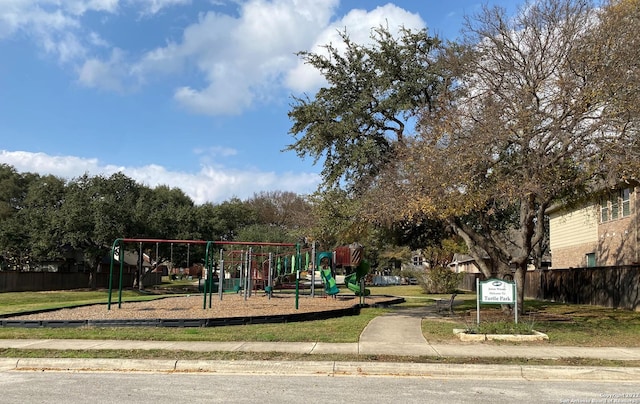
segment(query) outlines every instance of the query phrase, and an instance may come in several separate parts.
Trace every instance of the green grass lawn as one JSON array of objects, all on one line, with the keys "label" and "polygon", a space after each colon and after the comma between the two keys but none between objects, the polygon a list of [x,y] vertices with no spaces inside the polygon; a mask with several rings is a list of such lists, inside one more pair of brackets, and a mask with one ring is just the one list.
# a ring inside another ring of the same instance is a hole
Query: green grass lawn
[{"label": "green grass lawn", "polygon": [[[591,346],[595,347],[616,346],[640,347],[640,312],[585,305],[578,305],[526,300],[524,312],[518,319],[519,324],[524,324],[529,328],[547,334],[549,338],[548,344],[562,346]],[[456,301],[463,300],[455,308],[455,315],[441,320],[423,321],[423,334],[431,343],[452,341],[452,328],[472,328],[477,323],[477,306],[475,294],[458,295]],[[500,306],[484,305],[481,309],[480,322],[513,322],[515,317],[511,314],[501,313]]]},{"label": "green grass lawn", "polygon": [[[424,295],[419,286],[408,286],[369,287],[372,294],[403,296],[406,302],[388,309],[376,308],[363,308],[360,315],[318,321],[282,324],[268,324],[205,328],[155,328],[147,327],[101,328],[90,327],[74,328],[0,328],[0,338],[49,338],[171,340],[202,341],[228,341],[337,342],[357,342],[361,332],[371,319],[388,311],[434,304],[434,299],[448,297],[448,295]],[[527,300],[524,313],[518,322],[530,324],[533,329],[546,333],[550,339],[548,344],[557,345],[600,346],[640,346],[640,313],[594,306],[560,304]],[[0,293],[0,315],[35,310],[68,307],[81,304],[106,303],[108,298],[107,291],[56,291],[52,292],[34,292]],[[424,319],[422,326],[425,337],[430,343],[453,343],[457,341],[452,332],[453,328],[466,328],[475,323],[476,294],[461,294],[456,298],[455,315],[435,319]],[[123,300],[128,301],[150,299],[160,297],[127,290],[123,292]],[[481,317],[492,310],[499,311],[499,307],[483,307]],[[116,291],[112,295],[112,303],[117,300]],[[506,316],[502,321],[512,321],[513,317]]]}]

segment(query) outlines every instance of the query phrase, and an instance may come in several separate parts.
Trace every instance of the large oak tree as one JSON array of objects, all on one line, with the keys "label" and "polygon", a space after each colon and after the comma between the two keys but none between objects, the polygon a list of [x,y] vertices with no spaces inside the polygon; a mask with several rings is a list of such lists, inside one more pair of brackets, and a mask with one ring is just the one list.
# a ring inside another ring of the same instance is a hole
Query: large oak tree
[{"label": "large oak tree", "polygon": [[324,159],[323,179],[325,187],[345,185],[353,192],[368,185],[394,156],[397,148],[405,143],[407,137],[414,134],[412,126],[407,123],[414,121],[421,109],[430,107],[443,84],[439,66],[436,62],[435,51],[441,44],[437,38],[429,36],[426,30],[414,32],[403,28],[397,37],[387,28],[380,27],[372,29],[370,44],[359,44],[352,41],[347,32],[341,32],[343,46],[327,44],[324,53],[300,52],[299,57],[323,74],[327,85],[319,89],[313,98],[308,96],[296,97],[288,116],[294,122],[290,132],[297,140],[287,149],[294,150],[301,157],[311,156],[315,161]]},{"label": "large oak tree", "polygon": [[136,233],[140,228],[140,224],[135,221],[135,209],[139,194],[140,186],[131,179],[120,173],[116,173],[109,177],[99,176],[91,177],[86,174],[73,180],[68,184],[65,201],[60,207],[60,228],[61,242],[75,250],[83,252],[85,261],[90,265],[90,274],[89,287],[95,287],[95,275],[102,260],[108,256],[114,240]]},{"label": "large oak tree", "polygon": [[[624,82],[611,83],[617,75],[610,74],[621,68],[612,60],[623,60],[614,48],[609,47],[599,38],[607,28],[599,23],[598,14],[588,1],[544,0],[524,5],[514,18],[498,8],[488,8],[466,24],[467,48],[452,59],[452,70],[457,74],[456,86],[451,88],[450,102],[435,115],[430,112],[424,113],[420,138],[407,148],[401,162],[385,180],[383,189],[395,188],[397,193],[412,197],[399,205],[404,208],[403,214],[427,213],[445,219],[456,233],[465,239],[470,252],[486,276],[504,275],[513,271],[519,294],[519,307],[522,307],[526,271],[534,253],[544,240],[546,229],[545,210],[555,203],[570,203],[599,188],[615,185],[626,178],[629,169],[640,156],[636,143],[638,116],[622,103],[604,94],[605,88],[637,88],[638,82],[629,82],[627,73]],[[594,58],[600,51],[607,57]]]}]

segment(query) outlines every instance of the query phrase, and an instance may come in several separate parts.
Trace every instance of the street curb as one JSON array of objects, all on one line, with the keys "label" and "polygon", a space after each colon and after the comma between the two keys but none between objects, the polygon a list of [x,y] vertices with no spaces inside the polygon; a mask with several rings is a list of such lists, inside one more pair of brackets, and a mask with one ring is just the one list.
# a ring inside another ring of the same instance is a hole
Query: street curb
[{"label": "street curb", "polygon": [[556,380],[636,382],[640,379],[640,367],[590,367],[497,365],[431,364],[384,362],[289,361],[232,361],[210,360],[154,360],[63,358],[0,358],[0,370],[7,371],[114,372],[130,371],[137,372],[172,373],[258,374],[305,375],[313,376],[354,377],[404,376],[443,379],[467,378],[482,379]]}]

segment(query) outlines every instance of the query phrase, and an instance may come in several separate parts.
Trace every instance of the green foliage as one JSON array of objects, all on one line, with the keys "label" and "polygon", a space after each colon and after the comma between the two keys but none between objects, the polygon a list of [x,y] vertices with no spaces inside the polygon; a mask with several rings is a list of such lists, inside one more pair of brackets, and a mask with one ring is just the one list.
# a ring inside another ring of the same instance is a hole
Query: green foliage
[{"label": "green foliage", "polygon": [[[116,237],[186,240],[215,240],[256,241],[294,242],[309,234],[310,206],[304,198],[289,192],[260,193],[248,202],[235,198],[216,205],[209,203],[197,207],[181,189],[161,186],[152,189],[139,184],[119,172],[108,177],[84,175],[67,182],[54,176],[41,176],[29,173],[21,174],[8,165],[0,165],[0,184],[3,188],[0,198],[0,265],[2,270],[26,269],[46,260],[58,261],[69,267],[83,264],[93,270],[108,253]],[[192,246],[188,249],[160,243],[157,247],[147,243],[142,249],[156,262],[163,263],[173,259],[174,263],[186,263],[189,252],[191,263],[204,257],[204,246]]]},{"label": "green foliage", "polygon": [[31,182],[27,190],[24,200],[23,207],[20,212],[24,226],[23,231],[28,235],[30,252],[33,260],[58,259],[63,256],[62,235],[63,228],[60,224],[61,222],[60,209],[66,196],[66,184],[62,179],[52,176],[36,177]]},{"label": "green foliage", "polygon": [[257,214],[253,208],[238,198],[233,198],[213,206],[210,210],[211,216],[205,218],[212,226],[213,234],[206,234],[204,238],[212,240],[222,240],[231,241],[236,240],[239,229],[245,226],[253,224],[257,222]]},{"label": "green foliage", "polygon": [[426,274],[418,279],[425,293],[437,294],[452,293],[456,291],[465,274],[454,272],[445,267],[439,266],[434,268],[429,269]]},{"label": "green foliage", "polygon": [[320,243],[321,248],[329,250],[339,245],[346,245],[354,242],[358,242],[368,247],[371,246],[370,237],[374,229],[372,225],[363,219],[360,214],[360,205],[358,200],[350,196],[348,192],[334,188],[311,195],[309,199],[312,207],[311,214],[314,220],[311,229],[312,237]]},{"label": "green foliage", "polygon": [[404,142],[406,122],[417,115],[422,108],[429,108],[442,83],[434,52],[440,47],[440,40],[429,36],[426,30],[416,31],[401,28],[397,38],[385,27],[371,29],[371,46],[353,43],[346,32],[341,33],[342,46],[325,45],[327,55],[308,52],[297,53],[304,62],[316,68],[327,80],[328,86],[321,88],[312,100],[307,96],[294,99],[294,104],[288,115],[293,122],[290,132],[293,136],[303,135],[287,148],[302,157],[310,156],[317,161],[324,156],[323,179],[328,189],[346,179],[346,184],[355,188],[359,185],[368,183],[395,156],[396,145]]},{"label": "green foliage", "polygon": [[256,212],[257,223],[274,226],[278,226],[291,229],[310,226],[312,222],[310,215],[311,206],[306,198],[292,192],[274,191],[264,191],[255,194],[245,202]]},{"label": "green foliage", "polygon": [[253,242],[291,243],[296,243],[298,240],[295,235],[291,235],[285,227],[261,224],[252,224],[254,225],[245,226],[238,230],[237,237],[238,240]]},{"label": "green foliage", "polygon": [[26,191],[28,187],[30,176],[17,173],[13,167],[5,164],[0,164],[0,213],[0,255],[3,259],[3,267],[19,268],[29,261],[28,256],[25,251],[28,247],[28,236],[24,224],[24,218],[19,213],[24,200]]},{"label": "green foliage", "polygon": [[466,332],[474,334],[507,334],[526,335],[530,335],[534,333],[533,323],[521,323],[523,322],[516,323],[513,321],[490,321],[486,322],[482,322],[479,324],[475,324],[467,328]]},{"label": "green foliage", "polygon": [[166,239],[172,238],[179,239],[187,239],[198,238],[194,203],[182,190],[161,185],[153,189],[145,188],[140,189],[134,212],[136,219],[141,226],[136,233],[139,237]]},{"label": "green foliage", "polygon": [[398,276],[409,276],[402,273],[407,273],[407,270],[401,272],[401,264],[407,264],[410,262],[412,253],[409,247],[403,246],[388,245],[383,249],[382,249],[379,256],[380,264],[383,268],[392,268],[392,274]]},{"label": "green foliage", "polygon": [[467,253],[468,249],[460,237],[449,237],[441,240],[439,244],[433,243],[420,250],[426,262],[433,268],[446,265],[452,261],[454,254],[459,253]]},{"label": "green foliage", "polygon": [[432,219],[427,217],[416,217],[411,220],[405,219],[393,222],[389,228],[396,242],[401,245],[406,245],[413,250],[415,250],[439,246],[443,240],[447,238],[448,234],[445,228],[445,224],[441,221]]}]

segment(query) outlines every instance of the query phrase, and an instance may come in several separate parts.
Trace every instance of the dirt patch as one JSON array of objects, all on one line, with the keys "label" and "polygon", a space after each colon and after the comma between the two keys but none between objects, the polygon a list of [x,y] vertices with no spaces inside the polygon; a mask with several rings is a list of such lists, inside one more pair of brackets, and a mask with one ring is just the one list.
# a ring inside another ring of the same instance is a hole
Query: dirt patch
[{"label": "dirt patch", "polygon": [[[355,296],[341,296],[333,298],[302,296],[298,298],[298,308],[296,309],[295,296],[289,295],[269,297],[261,294],[247,297],[237,294],[224,295],[222,300],[216,295],[209,301],[208,297],[205,305],[204,295],[195,295],[164,298],[146,302],[123,302],[119,309],[117,302],[112,302],[110,311],[107,304],[103,304],[63,309],[35,314],[7,317],[6,320],[54,320],[58,321],[91,320],[129,320],[152,319],[202,319],[265,316],[271,316],[301,313],[321,312],[352,307],[360,303],[360,298]],[[397,298],[382,296],[365,297],[365,305],[384,304],[392,301]]]}]

